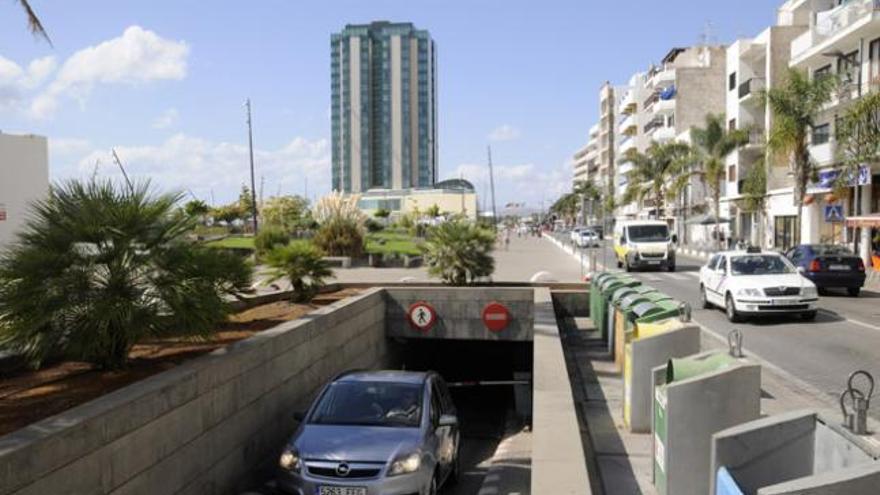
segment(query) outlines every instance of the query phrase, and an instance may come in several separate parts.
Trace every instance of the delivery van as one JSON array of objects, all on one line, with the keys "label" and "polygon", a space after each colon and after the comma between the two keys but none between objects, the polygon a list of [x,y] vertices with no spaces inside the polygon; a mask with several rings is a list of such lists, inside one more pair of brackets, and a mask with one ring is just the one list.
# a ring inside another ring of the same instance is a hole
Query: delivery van
[{"label": "delivery van", "polygon": [[663,269],[672,272],[676,270],[676,254],[677,236],[671,233],[668,225],[665,221],[645,220],[631,220],[616,223],[614,235],[614,247],[618,268],[625,268],[627,272],[636,269],[652,268]]}]

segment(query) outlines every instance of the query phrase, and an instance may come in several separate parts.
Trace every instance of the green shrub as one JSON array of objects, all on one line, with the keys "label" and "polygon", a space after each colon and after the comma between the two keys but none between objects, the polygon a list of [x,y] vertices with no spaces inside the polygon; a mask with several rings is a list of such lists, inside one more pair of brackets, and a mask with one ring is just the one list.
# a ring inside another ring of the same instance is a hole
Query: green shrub
[{"label": "green shrub", "polygon": [[368,219],[365,224],[366,228],[369,233],[374,233],[383,231],[385,229],[384,225],[377,221],[372,219]]},{"label": "green shrub", "polygon": [[58,354],[92,363],[107,370],[125,367],[131,347],[144,338],[174,336],[209,337],[228,313],[227,297],[248,289],[252,268],[243,260],[231,254],[185,241],[194,226],[194,219],[175,210],[182,196],[177,194],[154,195],[147,183],[121,188],[108,181],[73,181],[53,186],[47,197],[33,205],[30,219],[13,246],[0,256],[0,346],[27,357],[35,367],[52,355]]},{"label": "green shrub", "polygon": [[477,278],[490,276],[494,270],[494,260],[491,255],[495,242],[495,237],[492,231],[480,227],[464,220],[455,220],[445,222],[429,230],[427,242],[422,245],[425,262],[429,268],[429,273],[433,276],[439,277],[444,283],[459,286],[473,283]]},{"label": "green shrub", "polygon": [[323,258],[323,252],[312,244],[301,242],[295,242],[285,246],[277,246],[269,252],[267,259],[268,265],[274,269],[271,274],[273,281],[284,277],[290,281],[293,291],[293,299],[298,302],[310,302],[324,284],[324,279],[332,276],[332,272]]},{"label": "green shrub", "polygon": [[263,257],[275,247],[279,245],[286,245],[290,240],[290,236],[282,228],[274,226],[263,226],[254,239],[254,246],[258,257]]},{"label": "green shrub", "polygon": [[359,257],[363,254],[364,244],[364,236],[361,226],[354,222],[343,218],[338,218],[323,223],[318,229],[313,239],[314,244],[319,248],[331,256],[342,256]]}]

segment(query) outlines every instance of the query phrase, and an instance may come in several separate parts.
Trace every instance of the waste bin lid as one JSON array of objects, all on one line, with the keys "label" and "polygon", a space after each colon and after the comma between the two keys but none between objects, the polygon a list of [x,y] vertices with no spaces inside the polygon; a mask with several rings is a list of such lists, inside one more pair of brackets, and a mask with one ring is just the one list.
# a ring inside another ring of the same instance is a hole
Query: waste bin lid
[{"label": "waste bin lid", "polygon": [[622,311],[626,311],[634,309],[634,306],[640,303],[648,302],[648,300],[644,294],[640,294],[635,292],[629,294],[624,297],[618,302],[618,306]]},{"label": "waste bin lid", "polygon": [[713,353],[695,356],[691,356],[682,358],[673,358],[668,361],[666,373],[666,382],[670,383],[708,373],[726,368],[737,362],[737,359],[724,352],[719,351]]},{"label": "waste bin lid", "polygon": [[653,291],[645,294],[645,297],[649,300],[653,302],[657,302],[670,300],[673,298],[665,294],[657,291]]},{"label": "waste bin lid", "polygon": [[679,301],[670,299],[657,301],[650,301],[649,297],[649,301],[653,303],[658,307],[658,311],[652,312],[636,319],[636,323],[650,323],[669,318],[678,317],[681,311],[681,304]]},{"label": "waste bin lid", "polygon": [[634,307],[633,306],[630,310],[631,319],[636,320],[650,314],[657,312],[662,311],[662,309],[654,303],[649,301],[637,303]]},{"label": "waste bin lid", "polygon": [[643,294],[649,293],[658,291],[657,290],[657,289],[651,286],[647,285],[643,285],[635,287],[634,288],[638,293]]},{"label": "waste bin lid", "polygon": [[611,297],[612,302],[619,302],[621,299],[630,294],[635,293],[634,289],[630,287],[620,287],[614,291]]}]

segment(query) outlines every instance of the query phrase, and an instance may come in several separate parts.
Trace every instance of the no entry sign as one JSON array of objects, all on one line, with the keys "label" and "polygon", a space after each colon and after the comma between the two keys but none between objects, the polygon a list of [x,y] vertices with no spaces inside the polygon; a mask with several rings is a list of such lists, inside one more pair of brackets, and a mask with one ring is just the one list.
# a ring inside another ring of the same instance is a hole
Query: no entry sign
[{"label": "no entry sign", "polygon": [[415,329],[422,331],[428,331],[436,323],[437,317],[436,312],[432,306],[426,302],[420,301],[410,305],[407,315],[410,323]]},{"label": "no entry sign", "polygon": [[503,304],[496,302],[491,302],[485,306],[482,313],[482,319],[487,329],[493,332],[499,332],[505,329],[508,325],[511,319],[509,311]]}]

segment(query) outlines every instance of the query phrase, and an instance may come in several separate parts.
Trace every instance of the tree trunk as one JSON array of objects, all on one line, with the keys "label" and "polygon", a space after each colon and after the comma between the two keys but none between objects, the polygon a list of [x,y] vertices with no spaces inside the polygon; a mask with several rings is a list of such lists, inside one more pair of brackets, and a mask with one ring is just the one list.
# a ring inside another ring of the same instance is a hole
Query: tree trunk
[{"label": "tree trunk", "polygon": [[715,222],[716,242],[718,250],[721,251],[722,249],[720,231],[720,188],[715,188],[713,191],[713,197],[715,218]]}]

